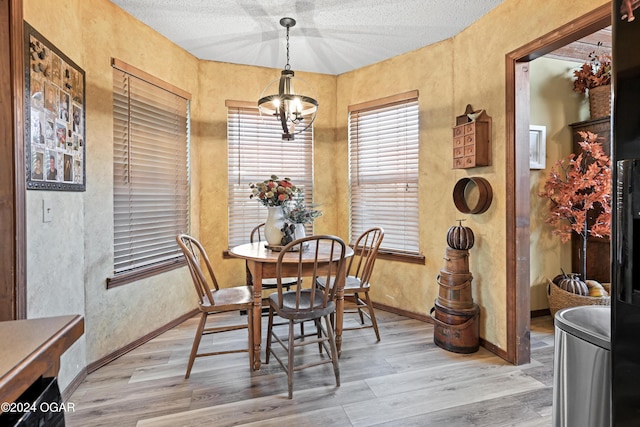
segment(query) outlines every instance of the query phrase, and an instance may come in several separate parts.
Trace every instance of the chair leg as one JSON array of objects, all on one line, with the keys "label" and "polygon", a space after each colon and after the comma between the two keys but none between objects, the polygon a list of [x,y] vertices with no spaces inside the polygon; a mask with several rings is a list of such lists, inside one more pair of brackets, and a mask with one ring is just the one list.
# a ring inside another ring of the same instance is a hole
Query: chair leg
[{"label": "chair leg", "polygon": [[253,370],[254,366],[254,353],[253,340],[254,336],[253,323],[253,307],[250,306],[247,310],[248,334],[248,350],[249,356],[250,370]]},{"label": "chair leg", "polygon": [[336,386],[340,386],[340,375],[338,357],[338,353],[334,333],[329,316],[324,316],[325,321],[326,325],[326,331],[328,340],[330,344],[331,354],[331,359],[333,364],[335,379],[336,377]]},{"label": "chair leg", "polygon": [[377,323],[375,316],[373,305],[368,293],[369,292],[365,292],[365,296],[366,302],[368,309],[370,318],[376,335],[377,341],[380,341],[380,336]]},{"label": "chair leg", "polygon": [[[317,337],[319,341],[322,337],[322,334],[321,319],[319,318],[315,319],[314,320],[315,325],[317,332]],[[322,347],[322,342],[318,341],[319,353],[322,354],[322,350],[323,346]]]},{"label": "chair leg", "polygon": [[364,325],[365,323],[364,316],[362,310],[363,301],[359,297],[358,293],[354,293],[354,298],[359,317],[360,317],[361,324]]},{"label": "chair leg", "polygon": [[270,307],[269,310],[268,325],[267,332],[266,353],[265,365],[269,363],[271,346],[272,338],[272,333],[273,321],[274,311],[272,307]]},{"label": "chair leg", "polygon": [[287,366],[288,386],[288,398],[292,399],[293,386],[294,360],[294,332],[295,324],[293,320],[289,320],[289,340],[287,344],[288,350],[288,362]]},{"label": "chair leg", "polygon": [[195,360],[203,332],[206,322],[208,314],[205,312],[203,312],[198,326],[196,332],[192,346],[192,348],[189,359],[186,373],[185,378],[186,379],[190,378],[190,373]]}]

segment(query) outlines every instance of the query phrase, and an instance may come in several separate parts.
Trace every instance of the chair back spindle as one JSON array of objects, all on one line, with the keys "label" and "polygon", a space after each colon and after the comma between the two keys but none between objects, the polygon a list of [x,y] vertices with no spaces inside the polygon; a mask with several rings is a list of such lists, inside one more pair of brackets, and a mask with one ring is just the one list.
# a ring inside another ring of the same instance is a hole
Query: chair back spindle
[{"label": "chair back spindle", "polygon": [[[369,295],[371,277],[374,266],[381,243],[384,236],[384,230],[380,227],[373,227],[362,233],[356,240],[354,247],[354,256],[349,259],[344,288],[344,296],[350,298],[359,316],[361,326],[355,328],[349,327],[342,328],[344,330],[371,327],[374,329],[377,340],[380,341],[380,337],[375,316],[373,304]],[[331,281],[320,278],[317,283],[318,287],[323,289],[328,288],[333,288],[336,286]],[[365,316],[371,320],[370,324],[365,324]],[[346,308],[343,312],[347,312]]]},{"label": "chair back spindle", "polygon": [[[321,277],[332,282],[336,281],[339,287],[344,285],[344,278],[338,273],[345,270],[345,258],[346,246],[342,240],[333,236],[325,235],[316,236],[309,236],[294,241],[285,246],[279,254],[276,266],[276,275],[278,279],[278,303],[280,307],[284,307],[283,295],[287,293],[284,287],[282,275],[283,264],[287,259],[289,263],[293,259],[297,260],[297,276],[285,278],[294,279],[290,292],[295,292],[295,305],[287,308],[300,312],[317,309],[326,309],[329,303],[334,301],[338,288],[334,287],[312,291],[304,287],[304,283],[316,283],[317,279]],[[311,250],[314,254],[313,262],[302,262],[303,255]],[[328,259],[338,259],[338,262],[326,263]]]},{"label": "chair back spindle", "polygon": [[[181,234],[176,239],[183,252],[192,277],[196,292],[198,295],[200,305],[203,306],[215,305],[212,289],[218,290],[219,286],[212,266],[205,250],[199,241],[189,235]],[[204,265],[206,269],[206,274],[202,267]]]},{"label": "chair back spindle", "polygon": [[349,261],[349,265],[347,269],[347,275],[358,278],[363,287],[369,284],[374,265],[377,258],[378,251],[384,236],[384,230],[378,227],[374,227],[367,230],[359,236],[354,245],[354,255]]},{"label": "chair back spindle", "polygon": [[251,231],[250,236],[250,243],[259,242],[263,241],[262,240],[262,231],[265,224],[264,222],[259,224]]}]

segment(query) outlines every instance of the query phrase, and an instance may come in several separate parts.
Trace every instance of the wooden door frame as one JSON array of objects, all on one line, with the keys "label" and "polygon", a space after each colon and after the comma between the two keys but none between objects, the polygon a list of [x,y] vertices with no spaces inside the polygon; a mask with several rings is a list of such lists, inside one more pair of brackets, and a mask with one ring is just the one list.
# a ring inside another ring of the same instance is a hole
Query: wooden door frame
[{"label": "wooden door frame", "polygon": [[24,43],[23,0],[0,0],[0,63],[3,70],[7,71],[0,78],[0,120],[7,125],[2,127],[0,139],[0,179],[2,183],[0,190],[0,220],[2,224],[2,233],[0,233],[0,253],[2,258],[0,272],[0,320],[10,320],[26,318],[26,234],[24,130],[25,119],[24,114],[24,68],[23,49]]},{"label": "wooden door frame", "polygon": [[506,54],[506,236],[516,236],[506,240],[507,326],[507,360],[517,365],[528,363],[530,359],[530,283],[529,270],[530,266],[529,227],[529,150],[528,135],[529,113],[529,83],[522,76],[528,72],[526,64],[533,59],[542,56],[611,24],[612,6],[610,2],[585,15],[568,23],[560,28],[536,39],[511,52]]}]

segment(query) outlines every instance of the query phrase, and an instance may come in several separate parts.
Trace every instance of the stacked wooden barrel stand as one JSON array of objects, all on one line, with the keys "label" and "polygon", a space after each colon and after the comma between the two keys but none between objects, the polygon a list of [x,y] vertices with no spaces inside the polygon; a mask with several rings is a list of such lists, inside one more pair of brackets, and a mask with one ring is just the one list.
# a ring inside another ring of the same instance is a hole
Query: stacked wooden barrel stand
[{"label": "stacked wooden barrel stand", "polygon": [[446,350],[458,353],[471,353],[479,350],[479,306],[473,302],[472,293],[472,275],[469,269],[469,250],[474,244],[473,233],[470,228],[460,226],[450,227],[447,237],[448,246],[445,252],[444,265],[437,278],[439,286],[439,293],[431,310],[431,316],[434,323],[434,340],[435,344]]}]

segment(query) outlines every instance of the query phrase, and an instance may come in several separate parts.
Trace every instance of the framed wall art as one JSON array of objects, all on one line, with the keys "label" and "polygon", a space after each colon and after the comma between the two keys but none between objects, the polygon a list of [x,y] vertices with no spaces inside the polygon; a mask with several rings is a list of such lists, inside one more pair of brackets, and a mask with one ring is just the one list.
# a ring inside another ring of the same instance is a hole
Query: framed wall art
[{"label": "framed wall art", "polygon": [[546,126],[530,125],[530,169],[546,169]]},{"label": "framed wall art", "polygon": [[26,188],[31,190],[86,191],[85,163],[85,72],[25,21],[24,53],[25,57],[25,130]]}]

